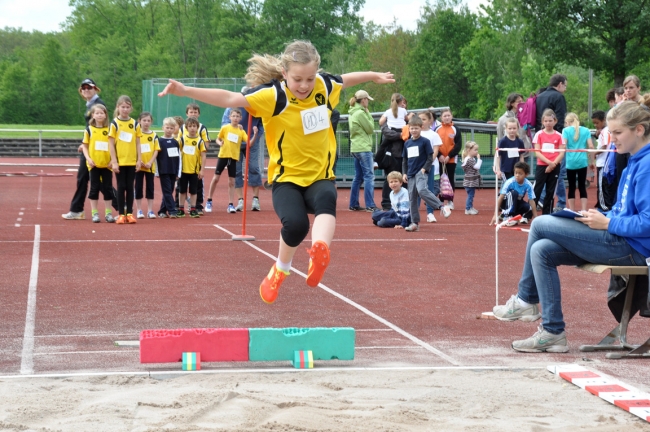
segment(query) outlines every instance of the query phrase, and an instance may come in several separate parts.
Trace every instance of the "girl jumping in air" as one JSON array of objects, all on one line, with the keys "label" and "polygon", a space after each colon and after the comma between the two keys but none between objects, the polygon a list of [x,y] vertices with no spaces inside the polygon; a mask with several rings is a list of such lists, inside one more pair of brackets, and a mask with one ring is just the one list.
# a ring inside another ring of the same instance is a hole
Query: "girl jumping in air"
[{"label": "girl jumping in air", "polygon": [[341,89],[370,81],[380,84],[394,82],[392,73],[356,72],[337,76],[319,72],[320,56],[313,45],[306,41],[294,41],[286,46],[284,53],[277,57],[266,55],[254,55],[251,59],[246,78],[252,88],[245,95],[220,89],[203,89],[188,87],[172,79],[159,96],[170,94],[194,99],[222,107],[244,107],[252,116],[261,117],[267,134],[267,145],[270,157],[268,171],[269,182],[272,186],[272,196],[274,208],[282,223],[279,253],[276,262],[260,285],[260,295],[267,304],[276,301],[279,288],[289,272],[295,251],[309,231],[308,213],[316,214],[312,229],[312,245],[309,251],[310,258],[307,285],[317,287],[330,261],[330,244],[335,232],[336,194],[333,169],[336,153],[336,143],[330,120],[331,113],[338,103]]}]

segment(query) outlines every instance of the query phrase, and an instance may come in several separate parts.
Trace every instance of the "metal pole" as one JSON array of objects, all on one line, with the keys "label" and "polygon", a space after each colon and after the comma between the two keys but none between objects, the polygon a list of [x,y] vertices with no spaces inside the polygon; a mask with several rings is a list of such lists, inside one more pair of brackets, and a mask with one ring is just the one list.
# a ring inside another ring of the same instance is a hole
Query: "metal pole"
[{"label": "metal pole", "polygon": [[592,115],[593,109],[593,69],[589,69],[589,82],[588,103],[588,116],[590,120]]},{"label": "metal pole", "polygon": [[39,157],[42,157],[42,131],[40,130],[38,131],[39,135]]}]

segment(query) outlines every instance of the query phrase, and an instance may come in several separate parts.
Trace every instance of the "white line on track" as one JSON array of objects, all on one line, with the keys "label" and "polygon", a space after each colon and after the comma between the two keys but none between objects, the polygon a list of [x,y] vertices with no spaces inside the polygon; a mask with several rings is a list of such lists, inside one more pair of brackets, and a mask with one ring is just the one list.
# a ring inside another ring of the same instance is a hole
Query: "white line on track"
[{"label": "white line on track", "polygon": [[493,366],[397,366],[393,367],[321,367],[310,369],[282,368],[269,368],[257,369],[253,368],[237,369],[203,369],[199,371],[181,371],[177,370],[163,371],[135,371],[113,372],[79,373],[43,374],[21,375],[1,375],[0,380],[9,379],[40,378],[58,378],[122,376],[138,376],[159,378],[176,376],[204,374],[208,375],[219,374],[252,374],[287,373],[304,373],[363,372],[386,371],[506,371],[516,372],[534,370],[546,370],[546,367],[515,367]]},{"label": "white line on track", "polygon": [[40,225],[35,225],[34,244],[33,248],[32,261],[29,284],[26,318],[21,359],[21,363],[20,374],[34,374],[34,368],[33,361],[35,320],[36,306],[36,295],[38,276],[40,244]]},{"label": "white line on track", "polygon": [[[459,362],[436,348],[414,336],[392,323],[372,312],[368,309],[340,294],[321,283],[319,283],[319,287],[325,291],[345,302],[371,317],[405,337],[411,340],[411,341],[452,364],[458,366]],[[244,243],[263,254],[274,260],[277,260],[275,256],[265,251],[248,241],[244,241]],[[292,271],[306,279],[307,275],[291,266]],[[224,232],[232,236],[235,234],[216,224],[214,226]]]},{"label": "white line on track", "polygon": [[67,355],[90,354],[96,354],[127,353],[139,353],[139,350],[115,349],[117,350],[89,351],[81,351],[59,352],[53,352],[35,353],[34,356],[40,356],[61,355]]},{"label": "white line on track", "polygon": [[[415,242],[438,241],[447,241],[446,238],[409,238],[405,239],[335,239],[334,242],[384,242]],[[171,242],[232,242],[232,239],[142,239],[137,241],[141,243],[148,242],[156,243]],[[40,243],[95,243],[99,240],[44,240]],[[133,242],[133,239],[103,239],[102,242]],[[0,244],[5,243],[30,243],[33,241],[27,240],[10,240],[8,241],[0,241]],[[272,239],[262,240],[258,239],[257,242],[277,242],[277,239]]]}]

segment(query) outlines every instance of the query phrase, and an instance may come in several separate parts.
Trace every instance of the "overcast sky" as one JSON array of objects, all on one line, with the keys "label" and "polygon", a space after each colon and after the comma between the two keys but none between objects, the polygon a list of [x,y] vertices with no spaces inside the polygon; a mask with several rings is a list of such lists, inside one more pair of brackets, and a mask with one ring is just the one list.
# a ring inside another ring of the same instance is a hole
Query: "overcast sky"
[{"label": "overcast sky", "polygon": [[[17,0],[0,0],[0,28],[9,27],[21,27],[25,31],[37,30],[44,32],[58,31],[72,9],[68,6],[69,0],[29,0],[25,2]],[[420,8],[425,4],[427,0],[366,0],[366,4],[360,13],[366,21],[373,21],[378,24],[389,24],[393,22],[393,17],[397,17],[397,23],[406,29],[415,30],[416,20],[419,16]],[[465,0],[472,10],[476,10],[479,4],[487,3],[487,0]]]}]

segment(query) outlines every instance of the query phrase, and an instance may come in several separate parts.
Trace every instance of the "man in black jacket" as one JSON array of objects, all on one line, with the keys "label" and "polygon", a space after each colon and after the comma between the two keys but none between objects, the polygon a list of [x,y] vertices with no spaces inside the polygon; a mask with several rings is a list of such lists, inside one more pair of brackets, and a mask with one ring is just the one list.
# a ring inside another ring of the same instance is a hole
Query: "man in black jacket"
[{"label": "man in black jacket", "polygon": [[[70,212],[61,215],[63,218],[69,220],[81,220],[85,219],[84,206],[86,197],[88,192],[89,172],[86,164],[86,160],[80,146],[79,148],[80,158],[80,162],[77,177],[77,185],[76,190],[70,205]],[[96,104],[101,104],[105,106],[105,104],[97,94],[101,91],[92,79],[86,77],[82,82],[79,88],[79,93],[86,101],[86,112],[84,115],[87,127],[90,120],[90,108]]]}]

